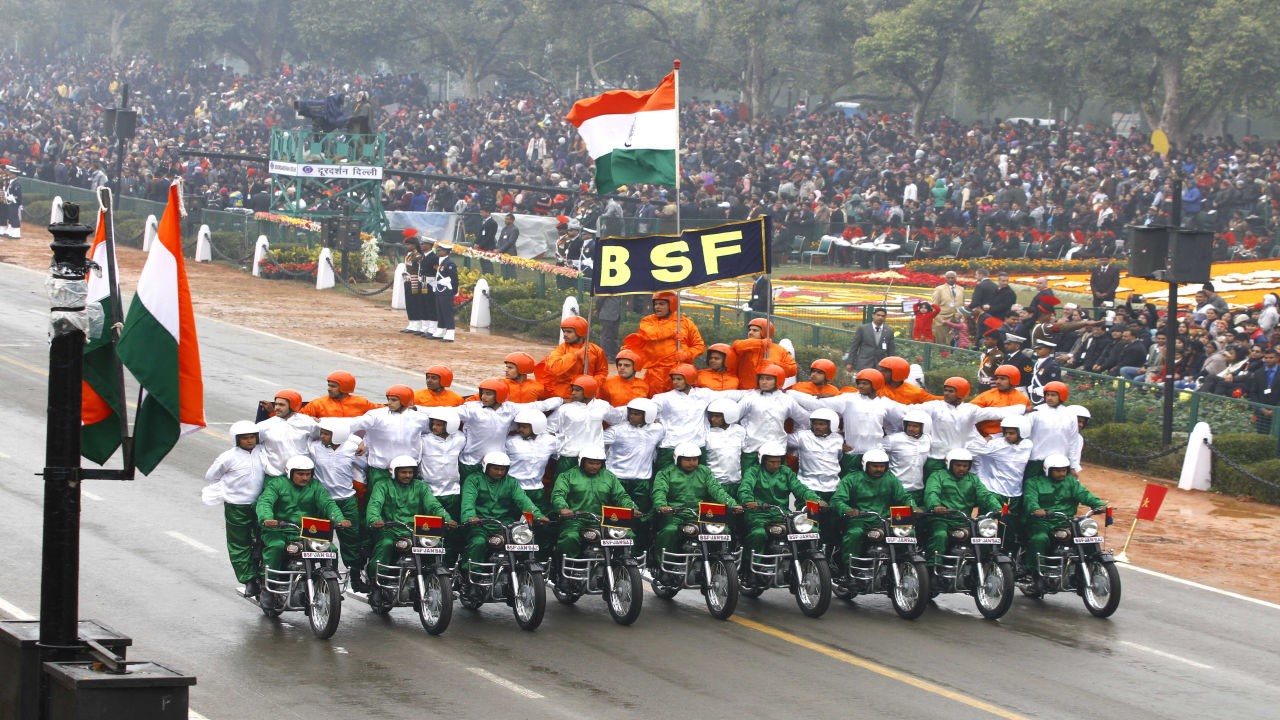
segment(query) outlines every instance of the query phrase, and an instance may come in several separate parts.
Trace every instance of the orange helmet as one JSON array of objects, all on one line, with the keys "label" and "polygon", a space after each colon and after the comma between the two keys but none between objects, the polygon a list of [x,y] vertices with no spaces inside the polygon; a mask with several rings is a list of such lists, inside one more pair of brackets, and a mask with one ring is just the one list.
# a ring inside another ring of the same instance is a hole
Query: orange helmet
[{"label": "orange helmet", "polygon": [[439,365],[427,367],[424,374],[430,375],[432,374],[437,375],[440,379],[440,383],[442,387],[446,388],[451,386],[453,378],[453,374],[451,370],[445,366]]},{"label": "orange helmet", "polygon": [[669,291],[661,291],[653,294],[650,301],[664,300],[668,302],[672,313],[675,313],[679,304],[679,299],[677,293]]},{"label": "orange helmet", "polygon": [[504,363],[510,363],[515,366],[518,373],[526,375],[534,372],[535,365],[535,361],[529,354],[522,352],[516,352],[507,355],[504,359]]},{"label": "orange helmet", "polygon": [[708,347],[707,352],[707,357],[712,352],[720,352],[724,357],[724,365],[727,370],[732,371],[736,370],[736,363],[737,361],[736,354],[730,345],[723,343],[716,343]]},{"label": "orange helmet", "polygon": [[345,371],[334,371],[327,376],[326,381],[336,383],[340,392],[349,394],[353,392],[356,385],[356,381],[353,375]]},{"label": "orange helmet", "polygon": [[902,382],[906,380],[910,372],[910,367],[905,359],[897,356],[890,356],[881,360],[878,364],[879,368],[889,371],[891,379],[895,382]]},{"label": "orange helmet", "polygon": [[301,395],[298,391],[291,389],[283,389],[276,392],[273,398],[280,399],[286,399],[292,412],[296,412],[301,409],[303,402]]},{"label": "orange helmet", "polygon": [[755,318],[749,322],[748,327],[759,327],[762,333],[765,338],[772,338],[776,329],[772,322],[765,318]]},{"label": "orange helmet", "polygon": [[859,380],[865,380],[870,382],[877,393],[884,388],[884,375],[879,371],[871,368],[867,368],[858,372],[855,377],[855,383]]},{"label": "orange helmet", "polygon": [[409,386],[403,385],[393,385],[388,388],[385,394],[388,397],[394,397],[398,398],[404,407],[410,407],[414,405],[414,391]]},{"label": "orange helmet", "polygon": [[1043,389],[1044,393],[1054,392],[1058,393],[1060,401],[1064,403],[1067,402],[1069,395],[1069,388],[1066,383],[1059,381],[1053,381],[1046,384]]},{"label": "orange helmet", "polygon": [[815,370],[823,373],[827,381],[834,381],[837,374],[836,366],[833,361],[823,358],[812,361],[810,366],[810,370]]},{"label": "orange helmet", "polygon": [[584,337],[587,335],[589,326],[587,320],[580,316],[573,316],[563,320],[560,324],[560,329],[572,329],[580,337]]},{"label": "orange helmet", "polygon": [[761,375],[768,375],[776,378],[776,387],[781,390],[786,378],[785,370],[777,364],[770,363],[764,365],[757,370],[757,378]]},{"label": "orange helmet", "polygon": [[971,391],[971,385],[968,380],[962,377],[955,376],[946,379],[943,384],[943,388],[950,387],[954,389],[958,397],[963,398],[967,396]]},{"label": "orange helmet", "polygon": [[696,383],[698,371],[692,364],[682,363],[674,366],[668,375],[681,375],[685,380],[688,385],[692,386]]},{"label": "orange helmet", "polygon": [[1005,364],[998,367],[995,371],[993,376],[998,377],[1004,376],[1008,378],[1011,384],[1018,384],[1021,379],[1021,374],[1018,368],[1012,365]]},{"label": "orange helmet", "polygon": [[492,378],[479,383],[478,392],[482,390],[490,390],[495,392],[497,404],[505,403],[509,395],[509,388],[504,379]]},{"label": "orange helmet", "polygon": [[572,381],[571,386],[575,386],[581,388],[586,399],[595,399],[599,388],[599,383],[593,376],[587,375],[580,375]]}]

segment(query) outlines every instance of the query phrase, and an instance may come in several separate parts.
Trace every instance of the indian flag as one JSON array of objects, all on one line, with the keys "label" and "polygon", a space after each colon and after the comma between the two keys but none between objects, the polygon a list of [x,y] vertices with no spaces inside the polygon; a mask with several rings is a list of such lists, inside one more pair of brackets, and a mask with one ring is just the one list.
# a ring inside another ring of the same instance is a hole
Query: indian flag
[{"label": "indian flag", "polygon": [[203,385],[194,315],[182,251],[180,227],[181,215],[179,189],[177,183],[170,187],[167,205],[139,279],[118,346],[118,356],[142,387],[143,395],[136,412],[134,430],[134,458],[137,469],[146,475],[155,468],[181,437],[206,425],[203,402]]},{"label": "indian flag", "polygon": [[121,394],[119,362],[115,353],[113,325],[118,321],[114,314],[112,278],[107,277],[107,269],[110,264],[108,254],[113,251],[106,241],[111,217],[100,208],[95,236],[88,255],[95,265],[87,277],[87,301],[89,307],[96,306],[102,309],[103,325],[88,337],[84,351],[82,390],[82,409],[81,454],[86,458],[100,465],[106,462],[119,447],[121,440],[120,419],[125,411],[120,406]]},{"label": "indian flag", "polygon": [[676,156],[678,137],[678,117],[676,105],[676,78],[674,70],[652,91],[612,91],[576,102],[565,119],[576,127],[595,165],[596,192],[609,193],[624,185],[632,183],[649,183],[671,185],[676,184]]}]

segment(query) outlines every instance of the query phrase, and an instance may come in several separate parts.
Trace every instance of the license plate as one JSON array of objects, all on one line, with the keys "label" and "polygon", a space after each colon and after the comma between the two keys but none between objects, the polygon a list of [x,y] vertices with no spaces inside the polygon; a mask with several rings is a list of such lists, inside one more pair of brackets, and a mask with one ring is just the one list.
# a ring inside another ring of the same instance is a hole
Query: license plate
[{"label": "license plate", "polygon": [[785,538],[789,541],[795,541],[818,540],[820,536],[818,533],[795,533],[791,534],[787,534]]},{"label": "license plate", "polygon": [[915,544],[917,541],[915,537],[903,537],[892,536],[885,538],[885,542],[891,544]]},{"label": "license plate", "polygon": [[1073,538],[1074,544],[1085,544],[1102,543],[1105,539],[1100,536],[1095,536],[1091,537],[1077,537]]},{"label": "license plate", "polygon": [[977,545],[998,545],[1002,542],[1000,538],[996,537],[987,538],[985,537],[971,537],[971,543]]},{"label": "license plate", "polygon": [[729,542],[731,538],[726,534],[699,534],[697,537],[698,541],[705,542]]},{"label": "license plate", "polygon": [[634,540],[630,539],[603,539],[599,542],[601,546],[634,546]]},{"label": "license plate", "polygon": [[446,548],[442,547],[413,547],[411,550],[412,554],[435,555],[442,555],[446,554]]},{"label": "license plate", "polygon": [[301,553],[304,559],[337,559],[337,553],[330,551],[322,551],[318,552],[312,551],[305,551]]},{"label": "license plate", "polygon": [[539,546],[535,544],[528,545],[514,544],[505,544],[505,550],[509,552],[539,552]]}]

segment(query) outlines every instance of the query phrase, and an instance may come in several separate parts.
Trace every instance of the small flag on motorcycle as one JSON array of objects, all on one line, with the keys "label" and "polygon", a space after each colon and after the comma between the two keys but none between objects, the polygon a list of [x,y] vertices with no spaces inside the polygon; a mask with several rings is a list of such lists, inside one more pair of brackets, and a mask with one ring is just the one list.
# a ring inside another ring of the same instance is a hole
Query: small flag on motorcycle
[{"label": "small flag on motorcycle", "polygon": [[633,524],[633,512],[631,508],[618,507],[605,505],[601,509],[601,524],[606,527],[626,529],[631,529]]},{"label": "small flag on motorcycle", "polygon": [[1168,490],[1166,486],[1147,483],[1135,519],[1153,521],[1156,517]]},{"label": "small flag on motorcycle", "polygon": [[722,503],[699,502],[699,518],[701,522],[710,523],[725,523],[727,519],[727,506]]},{"label": "small flag on motorcycle", "polygon": [[805,508],[810,518],[810,519],[817,520],[821,509],[819,503],[816,501],[805,500]]},{"label": "small flag on motorcycle", "polygon": [[327,541],[331,539],[332,535],[332,525],[331,520],[307,517],[303,516],[300,525],[300,537],[309,540]]},{"label": "small flag on motorcycle", "polygon": [[443,535],[443,516],[414,515],[414,534],[417,536],[438,537]]},{"label": "small flag on motorcycle", "polygon": [[911,506],[894,506],[890,508],[891,524],[898,525],[911,524],[913,512]]},{"label": "small flag on motorcycle", "polygon": [[1001,515],[1008,516],[1010,507],[1009,504],[1006,500],[1002,505],[1001,510]]},{"label": "small flag on motorcycle", "polygon": [[1105,526],[1108,527],[1112,526],[1114,523],[1113,509],[1109,505],[1106,509],[1105,518]]},{"label": "small flag on motorcycle", "polygon": [[531,527],[534,522],[534,516],[532,512],[526,512],[528,511],[522,513],[523,518],[525,523]]}]

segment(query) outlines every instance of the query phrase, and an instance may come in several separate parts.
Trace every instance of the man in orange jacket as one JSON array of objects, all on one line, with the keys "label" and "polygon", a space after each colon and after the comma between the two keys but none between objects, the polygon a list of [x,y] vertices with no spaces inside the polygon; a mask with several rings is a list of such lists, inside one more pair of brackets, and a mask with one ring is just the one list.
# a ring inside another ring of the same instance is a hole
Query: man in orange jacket
[{"label": "man in orange jacket", "polygon": [[736,357],[731,347],[726,344],[718,343],[710,346],[706,353],[707,368],[698,371],[697,382],[699,386],[718,391],[739,389],[739,380],[736,373]]},{"label": "man in orange jacket", "polygon": [[438,365],[429,367],[425,371],[426,387],[414,392],[414,404],[423,407],[456,407],[462,405],[464,400],[459,394],[449,389],[452,383],[453,377],[452,371],[444,366]]},{"label": "man in orange jacket", "polygon": [[809,380],[796,383],[787,390],[819,397],[832,396],[841,394],[841,390],[834,384],[837,370],[833,361],[819,357],[810,364]]},{"label": "man in orange jacket", "polygon": [[885,376],[885,385],[878,395],[905,405],[909,405],[943,399],[930,393],[907,380],[911,368],[905,359],[897,356],[891,356],[883,359],[878,363],[878,367]]},{"label": "man in orange jacket", "polygon": [[537,401],[546,398],[546,390],[542,383],[530,376],[535,373],[536,362],[531,356],[523,352],[517,352],[507,355],[504,359],[505,370],[503,379],[509,390],[508,399],[514,403],[527,403]]},{"label": "man in orange jacket", "polygon": [[624,348],[615,355],[616,375],[608,376],[601,387],[598,397],[608,402],[614,407],[626,406],[632,399],[649,397],[649,387],[645,380],[636,376],[636,366],[643,360],[639,354]]},{"label": "man in orange jacket", "polygon": [[650,388],[651,396],[671,390],[670,371],[677,364],[691,362],[706,351],[705,343],[697,327],[689,317],[680,317],[677,324],[678,298],[675,292],[663,291],[652,295],[653,313],[642,318],[637,332],[627,336],[623,343],[625,347],[641,355],[643,359],[640,366],[645,372],[645,379]]},{"label": "man in orange jacket", "polygon": [[[587,320],[580,316],[573,316],[562,320],[560,327],[564,341],[555,348],[535,369],[536,378],[544,385],[544,398],[559,397],[568,401],[571,396],[571,385],[574,379],[585,374],[595,378],[599,387],[608,375],[608,361],[602,349],[597,344],[587,342],[589,327]],[[584,354],[587,359],[584,372]]]},{"label": "man in orange jacket", "polygon": [[783,369],[785,377],[795,377],[798,371],[797,363],[788,351],[773,340],[774,324],[765,318],[756,318],[749,322],[747,339],[734,341],[732,349],[737,359],[738,388],[744,390],[755,389],[760,368],[770,364],[778,365]]},{"label": "man in orange jacket", "polygon": [[[998,367],[995,372],[996,386],[981,393],[970,402],[979,407],[1009,407],[1022,404],[1029,413],[1033,407],[1032,401],[1017,387],[1022,375],[1017,367],[1005,364]],[[987,420],[976,424],[977,431],[985,437],[998,435],[1002,432],[999,420]]]},{"label": "man in orange jacket", "polygon": [[356,386],[356,381],[353,375],[345,371],[333,371],[327,378],[327,395],[311,400],[299,412],[314,418],[331,417],[357,417],[372,409],[383,407],[383,404],[375,403],[362,396],[352,394]]}]

